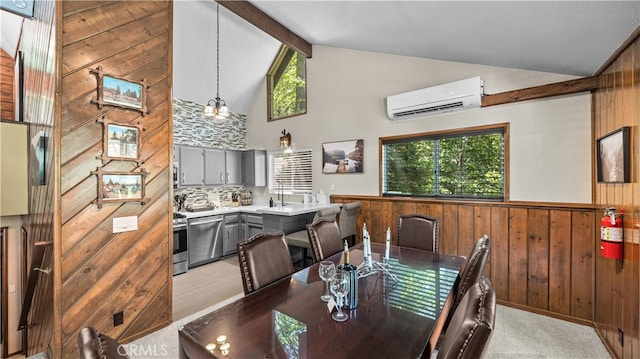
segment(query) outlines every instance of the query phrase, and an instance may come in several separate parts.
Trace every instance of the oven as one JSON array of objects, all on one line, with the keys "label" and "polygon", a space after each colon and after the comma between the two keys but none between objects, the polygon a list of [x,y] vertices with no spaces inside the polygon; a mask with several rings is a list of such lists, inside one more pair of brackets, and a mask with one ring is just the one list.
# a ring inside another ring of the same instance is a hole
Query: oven
[{"label": "oven", "polygon": [[187,227],[187,219],[185,215],[178,213],[174,213],[173,224],[173,276],[187,272],[188,268]]}]

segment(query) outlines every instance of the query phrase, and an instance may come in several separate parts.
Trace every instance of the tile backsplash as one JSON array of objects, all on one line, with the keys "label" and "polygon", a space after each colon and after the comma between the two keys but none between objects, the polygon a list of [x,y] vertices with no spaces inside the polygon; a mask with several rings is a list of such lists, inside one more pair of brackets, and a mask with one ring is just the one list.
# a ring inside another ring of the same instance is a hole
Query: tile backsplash
[{"label": "tile backsplash", "polygon": [[[203,115],[205,105],[184,100],[173,98],[173,130],[174,144],[200,146],[221,149],[246,150],[246,116],[230,112],[229,118],[223,120],[208,118]],[[174,195],[187,194],[185,205],[194,205],[207,204],[211,193],[223,200],[226,199],[230,200],[232,193],[244,190],[244,186],[212,186],[208,187],[191,187],[174,189]]]}]

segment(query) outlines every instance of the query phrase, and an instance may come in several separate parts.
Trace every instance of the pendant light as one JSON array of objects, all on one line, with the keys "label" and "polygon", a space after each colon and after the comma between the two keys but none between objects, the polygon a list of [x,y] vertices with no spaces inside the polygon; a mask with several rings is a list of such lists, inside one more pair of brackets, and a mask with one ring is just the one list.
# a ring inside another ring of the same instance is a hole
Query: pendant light
[{"label": "pendant light", "polygon": [[[217,119],[223,119],[228,117],[229,113],[228,109],[224,100],[220,98],[219,93],[220,66],[220,62],[219,39],[220,28],[219,13],[219,5],[220,4],[216,3],[217,22],[216,41],[216,50],[217,60],[216,58],[217,73],[216,82],[217,80],[216,89],[216,95],[215,99],[210,99],[205,107],[204,112],[205,117],[213,117]],[[213,106],[210,102],[214,101]]]}]

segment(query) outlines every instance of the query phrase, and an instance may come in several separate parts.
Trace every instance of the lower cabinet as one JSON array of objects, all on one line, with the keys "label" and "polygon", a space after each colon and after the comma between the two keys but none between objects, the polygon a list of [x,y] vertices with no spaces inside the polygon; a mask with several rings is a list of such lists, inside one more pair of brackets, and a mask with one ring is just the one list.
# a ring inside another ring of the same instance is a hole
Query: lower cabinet
[{"label": "lower cabinet", "polygon": [[241,214],[240,221],[240,229],[239,236],[240,234],[240,239],[244,240],[250,238],[255,235],[263,232],[263,219],[262,215],[248,214]]},{"label": "lower cabinet", "polygon": [[239,239],[239,226],[240,228],[239,217],[240,215],[236,214],[224,215],[224,226],[223,249],[223,256],[229,255],[237,252],[237,243]]}]

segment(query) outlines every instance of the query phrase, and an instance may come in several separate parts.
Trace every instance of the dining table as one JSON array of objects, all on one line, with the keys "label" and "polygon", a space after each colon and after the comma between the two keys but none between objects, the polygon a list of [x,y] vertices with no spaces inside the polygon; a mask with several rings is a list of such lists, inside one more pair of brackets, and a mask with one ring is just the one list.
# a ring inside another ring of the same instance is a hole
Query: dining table
[{"label": "dining table", "polygon": [[[444,304],[453,296],[459,280],[459,273],[465,262],[464,257],[390,245],[388,258],[384,258],[386,248],[384,244],[370,243],[372,267],[362,267],[358,282],[358,307],[343,310],[350,316],[345,322],[338,322],[332,319],[328,304],[320,299],[325,290],[325,284],[318,275],[318,262],[183,325],[178,328],[180,358],[406,358],[419,358],[428,348],[434,329],[446,319],[449,306]],[[363,244],[359,243],[349,250],[350,263],[358,266],[364,261]],[[326,258],[338,265],[344,261],[343,251]]]}]

